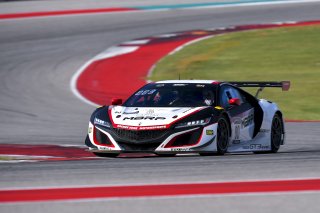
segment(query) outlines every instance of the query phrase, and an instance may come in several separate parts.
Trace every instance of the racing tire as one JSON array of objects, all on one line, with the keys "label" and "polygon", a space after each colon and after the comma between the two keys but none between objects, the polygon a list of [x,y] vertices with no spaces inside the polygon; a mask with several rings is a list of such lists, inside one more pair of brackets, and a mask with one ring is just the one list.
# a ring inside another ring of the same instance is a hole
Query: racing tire
[{"label": "racing tire", "polygon": [[272,121],[271,130],[271,150],[269,151],[262,151],[254,152],[255,154],[272,153],[277,153],[279,149],[282,142],[283,138],[282,136],[284,131],[283,126],[282,120],[278,114],[275,114]]},{"label": "racing tire", "polygon": [[120,154],[118,153],[106,153],[94,152],[92,153],[98,157],[109,157],[114,158],[118,156]]},{"label": "racing tire", "polygon": [[217,135],[217,154],[220,155],[224,155],[227,151],[229,143],[230,132],[229,125],[229,124],[225,116],[223,116],[218,120]]},{"label": "racing tire", "polygon": [[275,153],[278,152],[279,149],[283,139],[282,134],[283,136],[283,125],[282,120],[278,114],[274,114],[276,115],[273,117],[271,129],[271,153]]},{"label": "racing tire", "polygon": [[224,115],[218,120],[217,137],[217,152],[203,152],[198,154],[201,156],[208,156],[223,155],[226,153],[229,143],[229,138],[230,134],[229,129],[229,125],[227,120]]}]

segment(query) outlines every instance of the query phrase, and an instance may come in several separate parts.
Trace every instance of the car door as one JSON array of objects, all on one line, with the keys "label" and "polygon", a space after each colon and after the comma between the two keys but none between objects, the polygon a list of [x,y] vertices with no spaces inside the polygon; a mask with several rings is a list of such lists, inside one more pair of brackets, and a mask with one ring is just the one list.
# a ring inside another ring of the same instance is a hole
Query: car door
[{"label": "car door", "polygon": [[[231,140],[233,144],[238,144],[247,141],[252,140],[254,131],[254,109],[252,105],[246,101],[245,97],[241,95],[241,92],[235,87],[228,85],[223,85],[220,89],[219,95],[220,99],[219,101],[221,106],[225,108],[229,115],[231,123],[231,129],[232,133],[231,136]],[[238,104],[230,104],[230,99],[239,99]]]}]

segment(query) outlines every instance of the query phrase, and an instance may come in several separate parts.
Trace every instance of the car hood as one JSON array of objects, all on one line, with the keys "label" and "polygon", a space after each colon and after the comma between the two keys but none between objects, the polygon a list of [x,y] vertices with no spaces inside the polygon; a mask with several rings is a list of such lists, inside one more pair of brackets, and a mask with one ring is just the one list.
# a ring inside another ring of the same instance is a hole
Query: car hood
[{"label": "car hood", "polygon": [[138,107],[109,106],[109,117],[112,123],[115,128],[136,129],[158,129],[167,128],[174,123],[179,120],[199,111],[207,107],[186,107],[180,108],[158,107],[156,108]]}]

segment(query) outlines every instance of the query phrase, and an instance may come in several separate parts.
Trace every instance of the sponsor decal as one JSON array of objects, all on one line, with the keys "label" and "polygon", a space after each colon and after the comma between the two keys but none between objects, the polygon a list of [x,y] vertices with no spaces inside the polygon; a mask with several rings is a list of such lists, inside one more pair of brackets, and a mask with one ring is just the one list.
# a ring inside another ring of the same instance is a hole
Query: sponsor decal
[{"label": "sponsor decal", "polygon": [[103,120],[96,118],[94,120],[94,124],[96,124],[101,125],[106,127],[110,127],[110,123],[107,122]]},{"label": "sponsor decal", "polygon": [[243,146],[243,149],[258,150],[264,150],[269,149],[269,146],[265,146],[261,144],[251,144],[249,145]]},{"label": "sponsor decal", "polygon": [[244,128],[248,126],[253,123],[254,115],[252,112],[250,115],[242,120],[242,128]]},{"label": "sponsor decal", "polygon": [[265,133],[267,133],[271,131],[267,129],[266,129],[260,129],[260,132]]},{"label": "sponsor decal", "polygon": [[116,125],[116,128],[118,128],[130,130],[153,130],[166,129],[167,127],[166,125],[150,126],[132,126],[120,125]]},{"label": "sponsor decal", "polygon": [[201,85],[199,84],[195,86],[197,87],[201,87],[201,88],[205,87],[205,85]]},{"label": "sponsor decal", "polygon": [[142,95],[140,96],[146,95],[150,95],[154,93],[155,91],[156,93],[156,89],[151,89],[153,90],[141,90],[136,93],[135,92],[135,96],[139,96]]},{"label": "sponsor decal", "polygon": [[91,128],[90,126],[88,129],[88,134],[91,134],[93,130],[92,126]]},{"label": "sponsor decal", "polygon": [[168,127],[166,125],[162,125],[160,126],[152,126],[140,127],[139,130],[148,130],[161,129],[165,129]]},{"label": "sponsor decal", "polygon": [[214,135],[214,130],[206,130],[206,135]]},{"label": "sponsor decal", "polygon": [[220,110],[224,110],[224,108],[220,106],[217,106],[213,108],[216,108],[214,109]]},{"label": "sponsor decal", "polygon": [[99,146],[98,149],[101,150],[113,150],[111,148],[102,146]]},{"label": "sponsor decal", "polygon": [[104,124],[104,121],[100,119],[96,118],[95,117],[94,123],[103,124]]},{"label": "sponsor decal", "polygon": [[123,120],[164,120],[167,118],[163,117],[159,117],[147,116],[140,116],[136,117],[124,117]]},{"label": "sponsor decal", "polygon": [[138,111],[135,111],[131,112],[123,112],[123,114],[138,114],[140,112]]},{"label": "sponsor decal", "polygon": [[172,148],[171,151],[190,151],[190,148]]}]

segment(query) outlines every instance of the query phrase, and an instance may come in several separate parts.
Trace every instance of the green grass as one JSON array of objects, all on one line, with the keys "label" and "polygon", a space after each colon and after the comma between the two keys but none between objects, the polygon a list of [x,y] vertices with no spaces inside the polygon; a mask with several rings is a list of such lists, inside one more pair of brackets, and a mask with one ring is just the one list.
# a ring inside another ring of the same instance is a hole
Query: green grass
[{"label": "green grass", "polygon": [[291,80],[291,89],[287,92],[282,92],[281,89],[267,88],[260,94],[260,98],[264,98],[276,102],[284,112],[286,118],[295,119],[320,120],[320,25],[315,26],[282,28],[241,32],[223,35],[219,36],[196,43],[185,48],[177,53],[166,57],[158,63],[150,79],[155,81],[166,79],[177,79],[180,73],[182,79],[210,79],[232,81],[274,81]]}]

